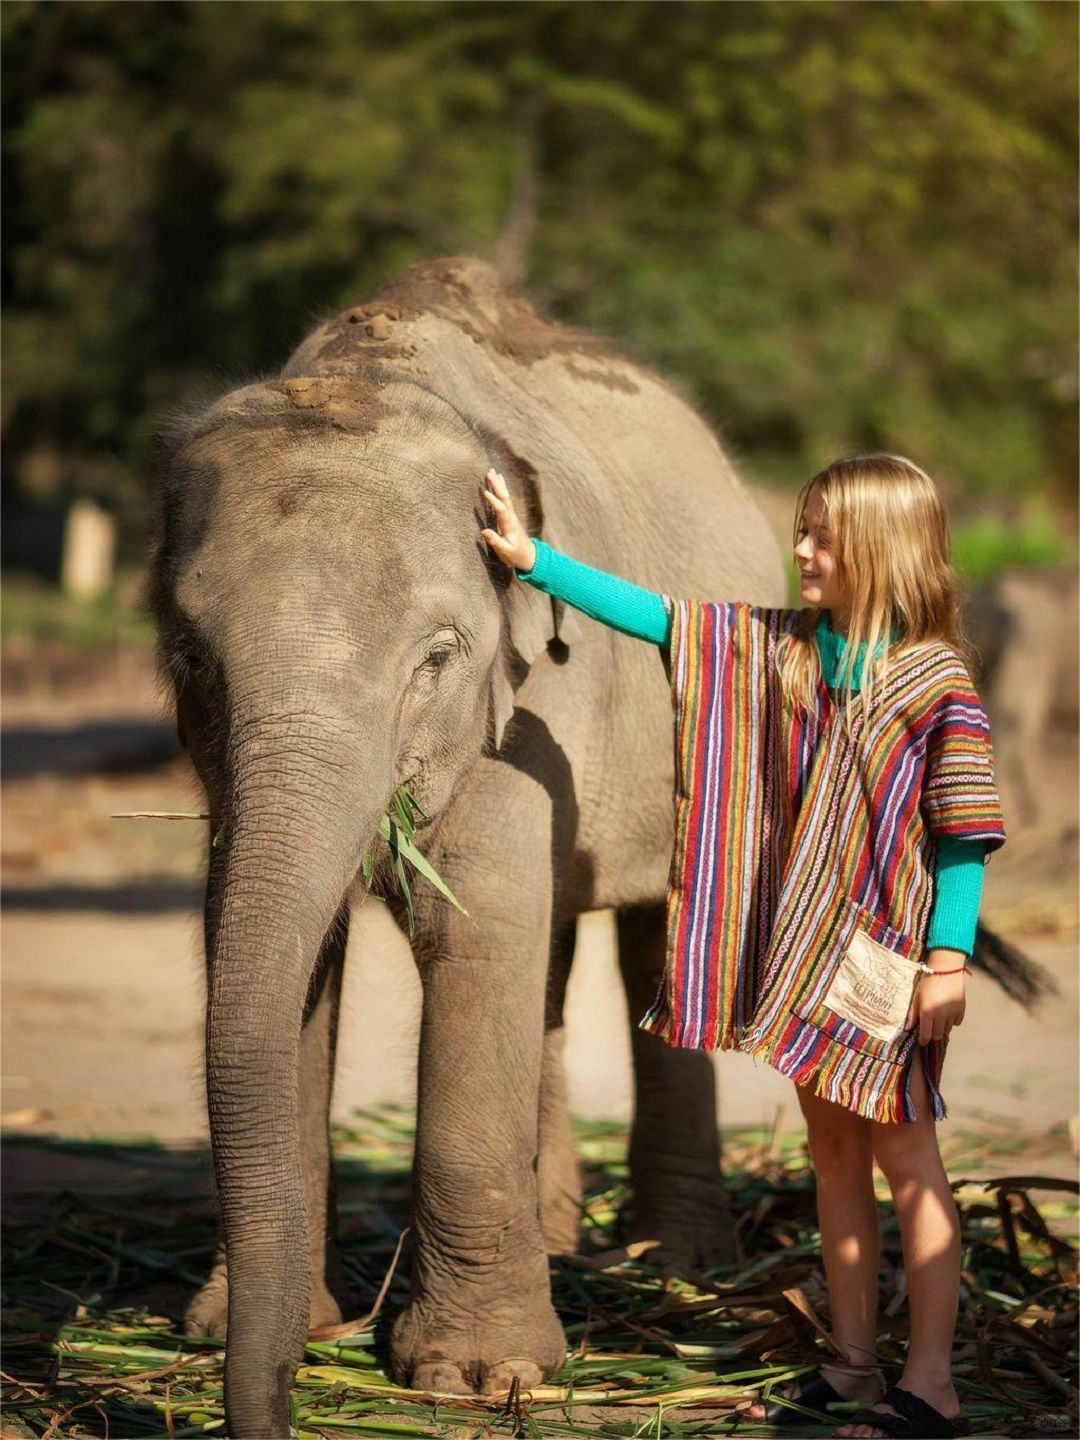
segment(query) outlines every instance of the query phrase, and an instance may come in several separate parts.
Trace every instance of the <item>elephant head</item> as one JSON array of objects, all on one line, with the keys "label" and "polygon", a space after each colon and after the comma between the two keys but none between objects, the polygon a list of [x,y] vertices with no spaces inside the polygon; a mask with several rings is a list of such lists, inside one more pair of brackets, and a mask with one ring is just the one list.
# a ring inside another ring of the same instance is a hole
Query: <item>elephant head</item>
[{"label": "elephant head", "polygon": [[[552,642],[566,643],[571,626],[550,598],[516,582],[489,554],[478,532],[485,514],[482,475],[493,463],[503,471],[532,533],[554,537],[534,470],[498,438],[430,391],[387,371],[258,383],[230,393],[203,412],[172,422],[162,434],[157,478],[158,522],[150,586],[163,676],[175,691],[178,727],[202,780],[223,842],[209,852],[206,913],[208,981],[206,1076],[214,1158],[229,1266],[227,1397],[230,1435],[287,1434],[287,1386],[302,1353],[307,1321],[308,1258],[297,1110],[298,1047],[305,1001],[322,941],[341,910],[392,794],[405,781],[436,828],[472,764],[501,744],[517,691],[531,662]],[[276,1396],[269,1418],[263,1397]]]}]

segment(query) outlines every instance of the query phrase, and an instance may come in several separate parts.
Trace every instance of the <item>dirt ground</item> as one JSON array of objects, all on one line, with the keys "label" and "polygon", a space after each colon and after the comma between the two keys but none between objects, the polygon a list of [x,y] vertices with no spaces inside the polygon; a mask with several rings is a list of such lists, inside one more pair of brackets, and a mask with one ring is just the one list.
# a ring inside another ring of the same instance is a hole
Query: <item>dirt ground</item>
[{"label": "dirt ground", "polygon": [[[200,915],[202,823],[195,821],[136,821],[109,818],[117,810],[200,810],[202,797],[157,695],[148,656],[128,651],[86,673],[48,665],[15,667],[3,695],[2,1120],[9,1133],[77,1137],[153,1137],[176,1147],[206,1140],[201,1068],[203,997]],[[1048,736],[1044,760],[1053,775],[1053,803],[1038,832],[1016,832],[987,868],[983,918],[1052,972],[1060,991],[1035,1014],[1024,1013],[985,978],[973,979],[968,1017],[951,1048],[944,1085],[952,1125],[987,1135],[1005,1164],[1020,1135],[1046,1152],[1045,1173],[1072,1174],[1077,1104],[1077,742],[1074,733]],[[377,1100],[413,1100],[420,988],[407,942],[376,900],[355,914],[348,959],[334,1109],[339,1117]],[[630,1106],[629,1019],[616,975],[612,915],[601,911],[582,918],[569,1000],[568,1061],[572,1109],[583,1116],[625,1118]],[[741,1055],[716,1060],[721,1122],[798,1126],[798,1110],[790,1082]],[[55,1155],[29,1173],[24,1158],[7,1175],[8,1186],[70,1184],[70,1166]]]}]

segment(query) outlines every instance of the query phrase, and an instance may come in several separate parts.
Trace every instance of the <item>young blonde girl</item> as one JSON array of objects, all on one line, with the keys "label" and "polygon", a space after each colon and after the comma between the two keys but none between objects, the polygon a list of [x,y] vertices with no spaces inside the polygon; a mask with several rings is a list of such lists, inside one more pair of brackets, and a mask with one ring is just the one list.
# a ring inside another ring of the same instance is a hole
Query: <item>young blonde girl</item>
[{"label": "young blonde girl", "polygon": [[[748,1411],[748,1418],[784,1426],[841,1400],[867,1403],[837,1435],[923,1437],[966,1433],[949,1368],[959,1289],[960,1241],[956,1209],[939,1154],[934,1121],[945,1113],[938,1085],[949,1033],[961,1024],[985,859],[1004,839],[985,714],[971,685],[950,563],[948,525],[938,491],[924,471],[900,456],[870,455],[835,461],[805,484],[796,501],[793,552],[800,576],[802,609],[772,611],[743,602],[675,601],[586,566],[523,531],[503,476],[489,470],[485,493],[498,527],[481,531],[493,553],[525,581],[626,632],[661,644],[670,658],[678,753],[676,847],[668,895],[668,971],[664,988],[640,1026],[677,1045],[747,1049],[792,1077],[808,1129],[833,1330],[847,1363],[827,1363],[794,1393]],[[888,1180],[900,1225],[908,1289],[911,1343],[900,1382],[887,1390],[874,1358],[880,1239],[871,1172],[875,1160]]]}]

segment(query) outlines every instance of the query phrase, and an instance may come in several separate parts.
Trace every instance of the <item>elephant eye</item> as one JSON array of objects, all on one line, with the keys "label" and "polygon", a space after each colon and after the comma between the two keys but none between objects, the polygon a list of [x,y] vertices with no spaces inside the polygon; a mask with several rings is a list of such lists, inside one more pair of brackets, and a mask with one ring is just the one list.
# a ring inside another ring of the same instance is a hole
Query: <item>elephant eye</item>
[{"label": "elephant eye", "polygon": [[439,634],[430,637],[430,648],[416,668],[416,673],[435,677],[457,654],[460,648],[460,639],[452,628],[443,625]]},{"label": "elephant eye", "polygon": [[205,657],[200,647],[189,636],[182,636],[178,640],[172,652],[172,669],[179,680],[184,681],[191,679],[201,680],[208,674],[208,667]]}]

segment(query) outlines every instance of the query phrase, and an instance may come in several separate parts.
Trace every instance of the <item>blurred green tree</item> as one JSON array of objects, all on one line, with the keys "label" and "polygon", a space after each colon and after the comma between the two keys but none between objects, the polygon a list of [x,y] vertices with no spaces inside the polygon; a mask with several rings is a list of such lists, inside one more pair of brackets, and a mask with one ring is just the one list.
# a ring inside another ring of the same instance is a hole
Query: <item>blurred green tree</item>
[{"label": "blurred green tree", "polygon": [[88,492],[138,520],[154,423],[170,404],[272,371],[312,322],[421,258],[465,251],[491,257],[562,318],[597,329],[670,375],[728,437],[750,476],[791,481],[842,449],[880,445],[910,452],[961,495],[1016,498],[1033,489],[1071,500],[1076,472],[1076,314],[1077,10],[1073,4],[731,3],[387,3],[10,3],[2,7],[5,201],[3,411],[11,495],[57,501]]}]

